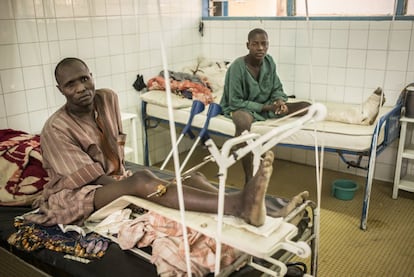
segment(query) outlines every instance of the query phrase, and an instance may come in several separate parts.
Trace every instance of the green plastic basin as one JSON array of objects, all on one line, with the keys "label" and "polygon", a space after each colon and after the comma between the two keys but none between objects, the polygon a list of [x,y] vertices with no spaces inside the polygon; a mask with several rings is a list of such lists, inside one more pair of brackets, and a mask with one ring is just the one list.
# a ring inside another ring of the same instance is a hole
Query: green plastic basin
[{"label": "green plastic basin", "polygon": [[342,200],[352,200],[358,188],[358,184],[351,180],[341,179],[337,179],[339,180],[335,180],[332,184],[332,195],[336,198]]}]

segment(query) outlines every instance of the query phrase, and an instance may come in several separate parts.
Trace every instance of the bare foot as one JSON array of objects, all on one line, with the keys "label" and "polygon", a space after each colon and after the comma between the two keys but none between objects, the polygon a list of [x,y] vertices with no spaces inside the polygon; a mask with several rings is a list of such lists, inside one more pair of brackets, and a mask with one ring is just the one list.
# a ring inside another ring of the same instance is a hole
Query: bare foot
[{"label": "bare foot", "polygon": [[275,217],[285,217],[296,208],[302,204],[307,200],[309,196],[309,192],[308,191],[304,191],[293,197],[291,201],[285,206],[282,209],[276,210],[271,213],[269,213],[270,216]]},{"label": "bare foot", "polygon": [[248,223],[255,226],[260,226],[264,224],[266,215],[265,198],[269,181],[273,171],[273,165],[274,155],[272,151],[266,152],[260,167],[258,171],[254,177],[246,184],[243,193],[243,211],[241,217]]}]

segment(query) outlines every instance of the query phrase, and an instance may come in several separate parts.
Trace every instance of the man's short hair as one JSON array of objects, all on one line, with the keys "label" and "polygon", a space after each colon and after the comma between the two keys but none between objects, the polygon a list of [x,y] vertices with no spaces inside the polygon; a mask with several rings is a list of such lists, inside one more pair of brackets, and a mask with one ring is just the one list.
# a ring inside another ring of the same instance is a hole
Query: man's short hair
[{"label": "man's short hair", "polygon": [[265,34],[267,38],[268,36],[268,35],[266,31],[260,28],[256,28],[252,30],[248,33],[248,41],[250,41],[253,37],[254,36],[257,34]]},{"label": "man's short hair", "polygon": [[57,76],[59,72],[60,68],[64,67],[64,66],[73,64],[75,62],[79,62],[83,64],[87,69],[89,69],[86,63],[82,60],[78,58],[74,57],[67,57],[62,60],[56,65],[54,73],[57,84],[58,82],[59,84]]}]

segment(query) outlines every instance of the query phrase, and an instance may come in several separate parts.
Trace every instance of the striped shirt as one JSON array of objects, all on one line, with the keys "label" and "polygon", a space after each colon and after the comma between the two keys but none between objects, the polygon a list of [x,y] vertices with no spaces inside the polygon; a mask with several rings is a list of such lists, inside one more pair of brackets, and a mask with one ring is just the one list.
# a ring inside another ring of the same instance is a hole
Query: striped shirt
[{"label": "striped shirt", "polygon": [[109,159],[105,157],[101,141],[102,134],[97,125],[69,113],[64,106],[55,112],[46,122],[41,133],[41,146],[43,158],[43,165],[51,180],[45,185],[42,197],[35,203],[41,210],[36,214],[25,216],[27,220],[43,225],[66,224],[81,224],[94,210],[93,200],[95,189],[101,186],[93,182],[104,174],[109,175],[116,171],[119,175],[125,174],[123,145],[125,141],[125,136],[122,132],[122,125],[117,95],[109,89],[96,90],[95,101],[100,100],[96,108],[96,117],[100,117],[107,133],[103,135],[117,144],[115,151],[122,167],[118,171],[115,164],[111,163]]}]

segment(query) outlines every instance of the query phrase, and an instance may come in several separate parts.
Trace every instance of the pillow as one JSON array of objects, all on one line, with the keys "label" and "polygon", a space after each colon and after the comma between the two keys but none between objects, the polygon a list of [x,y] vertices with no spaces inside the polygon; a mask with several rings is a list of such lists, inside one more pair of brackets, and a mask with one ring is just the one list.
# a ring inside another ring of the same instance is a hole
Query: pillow
[{"label": "pillow", "polygon": [[[143,101],[152,104],[165,107],[168,107],[167,100],[167,95],[166,91],[162,90],[151,90],[149,91],[141,94],[140,97]],[[192,106],[192,100],[190,99],[184,98],[172,93],[171,96],[172,107],[175,109],[190,107]]]},{"label": "pillow", "polygon": [[213,93],[218,92],[223,90],[225,81],[225,77],[227,69],[226,65],[222,63],[215,63],[211,65],[204,67],[200,67],[199,72],[195,73],[199,76],[206,79],[213,92]]}]

